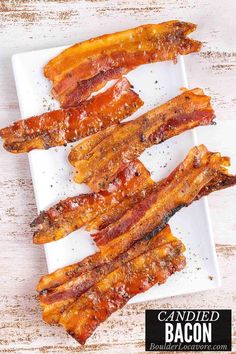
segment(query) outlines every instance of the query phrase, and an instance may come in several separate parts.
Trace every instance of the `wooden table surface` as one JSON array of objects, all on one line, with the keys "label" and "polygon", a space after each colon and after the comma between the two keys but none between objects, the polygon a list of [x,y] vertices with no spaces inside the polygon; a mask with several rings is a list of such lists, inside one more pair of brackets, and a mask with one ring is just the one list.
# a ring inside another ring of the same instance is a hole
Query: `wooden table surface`
[{"label": "wooden table surface", "polygon": [[[236,187],[213,194],[209,198],[210,209],[217,252],[223,283],[221,289],[184,296],[164,299],[143,304],[129,305],[111,316],[88,341],[86,346],[82,348],[60,328],[51,327],[43,323],[34,288],[40,276],[46,272],[46,266],[43,248],[32,244],[32,234],[28,224],[37,215],[27,156],[14,156],[5,152],[1,146],[0,157],[0,186],[1,190],[0,215],[0,282],[1,286],[0,299],[0,353],[112,353],[144,353],[144,310],[154,308],[227,308],[235,310],[236,290],[236,278],[235,274],[236,262]],[[193,22],[199,25],[196,36],[205,43],[201,53],[186,57],[187,73],[190,87],[201,86],[212,96],[217,118],[217,125],[210,128],[198,128],[199,142],[203,142],[210,148],[231,156],[235,167],[236,163],[236,10],[236,0],[217,1],[213,0],[91,0],[72,1],[68,0],[52,1],[0,0],[0,126],[2,127],[20,117],[10,57],[15,53],[62,45],[76,42],[78,37],[86,39],[101,34],[127,28],[146,23],[160,22],[172,19],[179,19]],[[233,334],[235,339],[235,328]]]}]

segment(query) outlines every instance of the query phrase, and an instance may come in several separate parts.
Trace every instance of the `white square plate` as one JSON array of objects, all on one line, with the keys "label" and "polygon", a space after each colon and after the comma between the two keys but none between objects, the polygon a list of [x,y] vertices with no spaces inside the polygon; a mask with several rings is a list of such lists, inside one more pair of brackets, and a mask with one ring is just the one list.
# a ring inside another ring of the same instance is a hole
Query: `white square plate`
[{"label": "white square plate", "polygon": [[[174,216],[170,222],[173,233],[183,241],[186,246],[187,267],[184,271],[175,274],[161,287],[155,286],[145,293],[138,295],[129,302],[133,303],[215,288],[220,285],[220,279],[208,210],[206,199],[202,199],[183,209]],[[29,159],[37,206],[39,211],[46,209],[61,199],[90,191],[84,184],[76,185],[72,180],[72,169],[67,161],[67,156],[72,144],[65,147],[53,148],[47,151],[36,150],[29,153]],[[50,83],[43,77],[43,67],[49,60],[60,52],[65,47],[59,47],[14,55],[12,60],[21,114],[24,118],[43,113],[48,110],[58,108],[58,103],[50,96]],[[183,58],[180,57],[177,64],[166,62],[144,65],[126,75],[134,86],[135,91],[139,93],[145,104],[132,118],[154,107],[179,94],[180,87],[187,87],[187,83]],[[154,180],[158,180],[168,175],[175,166],[181,162],[191,147],[196,145],[196,132],[188,131],[161,144],[148,149],[141,155],[141,160],[151,172]],[[49,272],[66,265],[80,260],[86,256],[95,252],[96,248],[88,232],[80,229],[61,240],[45,245],[46,258]]]}]

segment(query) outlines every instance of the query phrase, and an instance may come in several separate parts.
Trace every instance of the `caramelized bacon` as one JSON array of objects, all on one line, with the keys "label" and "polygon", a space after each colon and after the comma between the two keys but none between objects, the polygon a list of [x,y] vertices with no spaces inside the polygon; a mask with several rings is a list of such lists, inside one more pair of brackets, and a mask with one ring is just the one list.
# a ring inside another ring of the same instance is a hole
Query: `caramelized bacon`
[{"label": "caramelized bacon", "polygon": [[[39,299],[43,312],[43,317],[46,322],[51,323],[57,323],[63,311],[77,298],[105,276],[117,268],[144,253],[154,248],[159,247],[165,244],[170,244],[176,240],[172,234],[168,225],[163,231],[155,235],[151,240],[143,239],[137,242],[126,252],[117,256],[112,262],[106,263],[99,267],[95,267],[89,271],[83,272],[76,276],[75,275],[59,286],[45,290],[39,295]],[[40,288],[40,282],[37,288]]]},{"label": "caramelized bacon", "polygon": [[37,287],[40,292],[39,300],[42,307],[44,320],[49,323],[59,323],[78,341],[83,344],[101,322],[108,318],[112,313],[126,304],[128,300],[138,293],[146,290],[156,283],[162,284],[174,271],[180,270],[185,266],[184,247],[181,242],[174,238],[169,227],[166,223],[169,217],[182,207],[214,191],[236,184],[236,177],[229,174],[227,168],[230,163],[229,158],[223,157],[218,153],[211,153],[203,146],[192,148],[182,163],[165,179],[150,186],[148,194],[123,215],[121,219],[108,226],[95,236],[100,246],[100,251],[84,259],[80,262],[60,269],[51,274],[42,277]]},{"label": "caramelized bacon", "polygon": [[[227,179],[229,185],[235,184],[236,180],[235,176],[229,177],[226,167],[230,165],[229,158],[223,157],[218,153],[212,153],[207,150],[205,146],[201,145],[191,149],[184,161],[165,179],[155,186],[150,194],[125,213],[122,218],[93,235],[96,244],[101,246],[102,251],[105,244],[108,243],[109,247],[116,249],[121,243],[124,248],[127,242],[135,241],[155,228],[161,230],[167,223],[170,217],[177,211],[184,206],[188,206],[192,201],[217,189],[224,188],[227,184]],[[221,176],[225,176],[224,180]]]},{"label": "caramelized bacon", "polygon": [[210,103],[210,97],[205,95],[201,89],[192,89],[183,93],[164,104],[148,112],[135,120],[120,124],[113,130],[105,132],[102,139],[96,138],[96,135],[91,138],[91,143],[89,143],[90,138],[78,144],[71,152],[69,156],[69,161],[76,168],[75,177],[76,183],[86,182],[93,191],[105,190],[111,180],[116,177],[117,173],[140,155],[146,148],[159,143],[196,126],[211,124],[214,117],[214,112]]},{"label": "caramelized bacon", "polygon": [[67,235],[77,229],[92,222],[98,215],[101,219],[103,214],[106,219],[107,212],[111,217],[117,215],[115,210],[123,208],[124,211],[142,197],[145,193],[145,189],[155,183],[150,179],[150,174],[139,160],[132,162],[125,170],[120,172],[115,180],[109,186],[108,190],[97,193],[78,195],[80,196],[71,197],[59,202],[48,210],[43,212],[33,221],[32,226],[37,227],[33,239],[34,243],[41,244],[57,240]]},{"label": "caramelized bacon", "polygon": [[136,111],[143,103],[139,97],[131,88],[129,81],[125,77],[105,92],[101,93],[87,101],[81,103],[76,107],[68,109],[62,109],[45,113],[41,115],[18,121],[9,127],[4,128],[0,130],[0,135],[4,140],[4,145],[5,149],[13,153],[29,152],[33,149],[47,149],[51,147],[64,145],[69,142],[73,142],[90,135],[121,121]]},{"label": "caramelized bacon", "polygon": [[63,325],[69,334],[83,345],[100,323],[104,321],[114,312],[121,308],[133,297],[138,294],[147,290],[155,284],[161,284],[165,282],[170,275],[177,271],[182,270],[185,266],[185,258],[182,253],[184,249],[181,241],[177,241],[153,249],[141,255],[116,269],[98,282],[71,304],[69,308],[65,310],[59,320],[59,324]]},{"label": "caramelized bacon", "polygon": [[124,74],[138,66],[148,63],[169,60],[175,60],[178,54],[184,55],[199,51],[201,47],[201,43],[186,37],[197,28],[195,24],[178,21],[171,21],[160,24],[144,25],[139,27],[116,33],[105,35],[79,43],[65,50],[53,59],[45,66],[44,71],[45,76],[53,82],[53,94],[59,100],[62,107],[68,107],[86,99],[91,95],[91,93],[98,90],[105,85],[107,81],[121,77]]},{"label": "caramelized bacon", "polygon": [[[156,202],[160,196],[167,205],[166,209],[161,208],[162,204],[161,202],[151,206],[144,216],[129,231],[115,239],[100,247],[100,251],[90,256],[79,262],[57,270],[53,273],[42,277],[36,290],[41,291],[58,286],[78,276],[104,264],[112,262],[120,255],[126,252],[137,241],[143,238],[150,239],[159,231],[163,228],[170,216],[180,208],[212,192],[232,186],[236,184],[236,176],[230,175],[224,166],[229,166],[229,159],[225,157],[221,157],[218,153],[211,153],[202,145],[192,149],[184,161],[173,171],[169,177],[156,184],[153,184],[147,197],[150,203],[149,196],[156,193]],[[106,235],[115,236],[113,232],[118,230],[116,222],[109,227],[101,231],[95,238]],[[128,210],[121,222],[129,220],[131,214]],[[145,204],[145,202],[142,201],[133,207],[134,213],[136,209]],[[131,227],[131,224],[126,223],[126,228]],[[154,231],[151,226],[151,222],[154,227]],[[152,230],[151,232],[146,230]]]},{"label": "caramelized bacon", "polygon": [[[151,180],[149,172],[145,168],[139,161],[134,161],[128,168],[120,173],[107,192],[102,192],[83,195],[66,199],[48,210],[41,213],[39,217],[31,225],[38,227],[34,235],[34,243],[44,243],[53,241],[63,237],[82,226],[85,226],[87,230],[102,230],[92,236],[98,244],[102,244],[103,235],[109,238],[113,238],[113,234],[119,233],[140,218],[148,209],[149,205],[147,201],[152,202],[147,198],[154,198],[156,193],[168,184],[175,172],[172,173],[168,178],[156,183]],[[229,175],[227,171],[217,171],[215,177],[207,183],[203,187],[195,197],[196,200],[214,191],[232,186],[236,183],[236,176]],[[144,206],[136,211],[136,208],[139,208],[138,203],[143,201]],[[186,176],[191,170],[191,166],[186,166]],[[221,158],[222,163],[224,161],[228,162],[227,158]],[[119,224],[118,220],[123,220],[122,217],[127,219]],[[177,169],[181,169],[181,164]],[[203,146],[198,148],[202,150]],[[197,154],[195,158],[197,162]]]},{"label": "caramelized bacon", "polygon": [[[140,162],[134,161],[127,169],[120,173],[118,178],[110,185],[110,189],[106,192],[93,193],[70,198],[62,201],[40,215],[31,225],[37,227],[34,237],[34,243],[44,243],[53,241],[63,237],[82,226],[85,226],[87,230],[101,230],[93,235],[96,242],[101,245],[118,234],[124,232],[143,216],[147,212],[152,201],[156,198],[155,193],[168,187],[169,181],[175,182],[174,175],[176,171],[181,170],[182,164],[167,178],[155,184],[150,178],[149,172],[145,168]],[[216,190],[222,189],[236,184],[236,176],[229,175],[227,171],[219,171],[214,172],[216,175],[201,188],[194,199],[198,199]],[[189,155],[197,154],[192,159],[193,164],[189,166],[184,161],[183,166],[186,166],[186,176],[190,173],[196,170],[195,166],[198,159],[199,151],[206,149],[201,146],[191,151]],[[228,163],[228,158],[221,158],[221,162]],[[203,165],[208,169],[212,166]]]}]

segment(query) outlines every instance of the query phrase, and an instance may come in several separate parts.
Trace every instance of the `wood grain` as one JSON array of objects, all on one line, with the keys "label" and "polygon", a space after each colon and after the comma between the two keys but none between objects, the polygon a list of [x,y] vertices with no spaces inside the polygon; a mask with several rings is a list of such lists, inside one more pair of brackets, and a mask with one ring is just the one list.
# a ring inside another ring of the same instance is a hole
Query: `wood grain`
[{"label": "wood grain", "polygon": [[[236,142],[235,138],[236,124],[235,116],[236,106],[236,56],[235,47],[236,27],[235,23],[236,13],[235,0],[220,1],[206,0],[138,0],[134,1],[122,0],[83,0],[79,1],[65,0],[55,1],[1,0],[0,5],[0,124],[1,128],[19,117],[19,111],[11,64],[11,55],[15,53],[77,42],[78,37],[84,39],[108,32],[119,30],[145,23],[159,22],[175,18],[198,23],[199,27],[195,36],[203,40],[204,46],[200,54],[192,55],[185,58],[190,87],[202,86],[213,98],[218,123],[216,127],[198,129],[199,142],[203,142],[210,148],[232,156],[232,162],[236,167]],[[12,156],[0,148],[0,184],[1,192],[0,215],[0,247],[1,251],[0,266],[1,293],[0,298],[0,353],[102,353],[144,353],[144,312],[146,308],[230,308],[235,310],[236,296],[235,276],[236,258],[236,211],[235,207],[236,189],[222,191],[209,197],[210,210],[223,283],[222,288],[215,291],[159,300],[155,302],[127,306],[113,315],[106,323],[102,324],[84,348],[80,347],[59,328],[50,327],[42,322],[34,288],[40,275],[46,272],[43,248],[32,245],[29,223],[36,215],[36,210],[27,156]],[[233,332],[235,345],[235,322]]]}]

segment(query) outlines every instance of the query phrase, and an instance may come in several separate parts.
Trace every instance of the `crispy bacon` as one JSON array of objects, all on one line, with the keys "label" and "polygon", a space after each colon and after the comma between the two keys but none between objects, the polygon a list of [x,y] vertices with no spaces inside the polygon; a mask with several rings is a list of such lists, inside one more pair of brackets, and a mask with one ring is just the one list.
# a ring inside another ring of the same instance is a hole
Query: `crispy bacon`
[{"label": "crispy bacon", "polygon": [[59,324],[63,326],[69,334],[83,345],[100,323],[104,321],[114,312],[121,308],[133,297],[138,294],[147,290],[155,284],[161,284],[165,282],[170,275],[177,271],[182,270],[185,266],[185,258],[182,253],[184,249],[181,241],[176,240],[175,242],[155,248],[141,255],[116,269],[98,282],[71,304],[69,308],[65,310],[59,320]]},{"label": "crispy bacon", "polygon": [[101,93],[87,101],[81,103],[76,107],[68,109],[62,109],[45,113],[41,115],[18,121],[7,127],[0,130],[0,135],[4,140],[4,145],[5,149],[13,153],[29,152],[33,149],[47,149],[51,147],[64,145],[69,142],[73,142],[90,135],[121,121],[136,111],[143,103],[139,96],[131,89],[131,85],[127,79],[123,78],[105,92]]},{"label": "crispy bacon", "polygon": [[165,226],[172,215],[181,208],[192,203],[192,201],[217,189],[225,188],[227,184],[232,185],[236,183],[236,176],[229,176],[226,166],[230,166],[229,158],[223,157],[218,153],[212,153],[208,151],[204,145],[192,148],[183,162],[165,179],[155,186],[150,194],[125,213],[122,218],[93,235],[95,241],[102,249],[107,242],[114,250],[121,244],[124,246],[126,242],[130,243],[131,240],[135,241],[155,228],[160,230]]},{"label": "crispy bacon", "polygon": [[[83,272],[76,276],[70,277],[61,285],[50,289],[45,290],[39,295],[39,299],[43,312],[43,319],[50,324],[57,323],[62,313],[71,303],[92,286],[106,275],[122,265],[144,253],[154,248],[162,246],[167,243],[170,244],[176,241],[168,225],[163,231],[157,234],[150,240],[145,238],[137,242],[126,252],[117,256],[113,262],[103,264],[99,267],[95,267],[89,271]],[[37,288],[40,288],[40,282]]]},{"label": "crispy bacon", "polygon": [[[45,243],[57,240],[67,235],[80,227],[89,225],[98,215],[101,219],[103,214],[106,219],[107,212],[111,217],[117,215],[116,209],[120,209],[125,210],[140,199],[144,195],[147,188],[154,184],[150,177],[150,173],[146,169],[141,162],[137,160],[130,164],[125,170],[121,171],[115,180],[109,186],[108,190],[97,193],[88,194],[84,194],[77,196],[68,198],[55,205],[48,210],[43,212],[30,224],[38,229],[34,233],[33,241],[37,244]],[[95,221],[98,225],[98,220]]]},{"label": "crispy bacon", "polygon": [[106,189],[109,183],[116,177],[117,173],[140,155],[146,148],[159,143],[196,126],[211,124],[214,117],[214,112],[210,103],[210,97],[205,95],[201,89],[193,89],[185,92],[164,104],[148,112],[135,120],[119,124],[114,130],[105,132],[102,139],[91,137],[91,144],[89,144],[90,137],[84,142],[79,143],[71,152],[69,156],[69,161],[75,168],[75,181],[78,183],[84,182],[88,184],[93,191],[97,191]]},{"label": "crispy bacon", "polygon": [[[53,241],[63,237],[82,226],[85,226],[87,230],[102,230],[93,236],[98,244],[103,241],[99,241],[103,234],[110,233],[110,227],[114,231],[114,225],[116,221],[121,219],[127,211],[132,215],[132,208],[137,208],[137,203],[143,200],[153,194],[164,186],[171,176],[158,183],[154,183],[151,179],[149,173],[139,161],[135,161],[125,170],[121,172],[108,191],[83,195],[66,199],[48,210],[41,213],[39,217],[31,225],[37,227],[34,236],[34,243],[44,243]],[[198,199],[214,191],[232,186],[236,183],[236,176],[229,175],[226,171],[222,172],[217,172],[216,176],[201,189],[195,199]],[[134,223],[135,219],[139,218],[141,212],[145,212],[145,210],[140,209],[133,218],[128,219],[130,223]],[[127,227],[127,221],[116,227],[120,232]]]},{"label": "crispy bacon", "polygon": [[[158,183],[154,183],[151,179],[149,173],[140,162],[135,161],[125,170],[121,172],[108,191],[72,197],[58,203],[47,211],[42,212],[31,225],[37,227],[34,236],[34,243],[44,243],[53,241],[63,237],[82,226],[85,226],[87,230],[101,230],[93,236],[98,245],[102,244],[115,235],[124,231],[137,220],[148,210],[149,204],[147,204],[148,198],[155,198],[155,194],[160,189],[164,188],[175,172],[174,172],[166,179]],[[236,181],[236,176],[229,175],[226,170],[223,172],[217,172],[216,176],[205,185],[204,185],[194,199],[198,199],[214,191],[234,185]],[[177,169],[182,169],[180,165]],[[191,171],[191,166],[187,168]],[[101,241],[105,236],[105,241]],[[202,150],[203,146],[198,149]]]},{"label": "crispy bacon", "polygon": [[[162,203],[151,205],[150,209],[146,213],[129,231],[115,239],[100,247],[100,251],[90,256],[79,262],[60,269],[51,274],[43,276],[38,285],[37,290],[40,291],[58,286],[82,274],[90,271],[94,268],[113,261],[121,254],[125,252],[137,241],[144,237],[143,229],[146,233],[146,238],[151,239],[153,235],[162,229],[170,216],[180,208],[212,192],[232,186],[236,184],[236,176],[230,175],[225,167],[229,165],[229,159],[225,157],[221,157],[218,153],[211,153],[202,145],[192,149],[185,160],[173,171],[171,175],[157,184],[153,184],[147,197],[150,201],[149,196],[156,193],[156,202],[160,197],[167,205],[166,209],[159,209]],[[118,225],[115,223],[101,231],[95,238],[102,234],[104,236],[106,234],[115,236],[113,232]],[[133,211],[146,203],[142,201],[132,208]],[[121,221],[128,220],[129,210]],[[150,227],[152,221],[154,226],[154,232]],[[131,227],[131,224],[126,224],[126,228]],[[139,234],[139,225],[142,230]],[[185,190],[187,194],[185,198]],[[171,207],[174,203],[174,208]],[[151,232],[146,230],[152,230]]]},{"label": "crispy bacon", "polygon": [[185,264],[185,259],[182,254],[184,250],[182,243],[174,238],[168,225],[163,228],[169,217],[183,206],[189,205],[192,201],[217,190],[236,184],[236,177],[229,174],[227,168],[230,163],[228,157],[223,157],[218,153],[211,153],[202,145],[192,149],[182,163],[165,179],[151,186],[148,194],[118,221],[101,231],[103,240],[110,241],[105,245],[100,246],[100,251],[75,264],[60,269],[51,274],[42,277],[37,287],[40,292],[39,300],[42,307],[44,320],[50,323],[59,323],[78,341],[83,344],[96,328],[101,323],[115,311],[125,305],[128,300],[136,294],[147,289],[156,283],[162,283],[173,271],[182,269]]},{"label": "crispy bacon", "polygon": [[91,95],[91,93],[98,90],[105,85],[107,81],[118,78],[138,66],[148,63],[169,60],[175,60],[178,54],[184,55],[199,51],[201,47],[201,43],[186,37],[197,28],[195,24],[178,21],[171,21],[160,24],[144,25],[139,27],[116,33],[105,35],[79,43],[65,50],[53,59],[45,66],[44,71],[45,76],[53,82],[53,94],[59,100],[62,107],[68,107],[86,99]]}]

